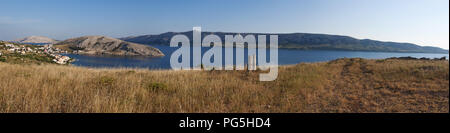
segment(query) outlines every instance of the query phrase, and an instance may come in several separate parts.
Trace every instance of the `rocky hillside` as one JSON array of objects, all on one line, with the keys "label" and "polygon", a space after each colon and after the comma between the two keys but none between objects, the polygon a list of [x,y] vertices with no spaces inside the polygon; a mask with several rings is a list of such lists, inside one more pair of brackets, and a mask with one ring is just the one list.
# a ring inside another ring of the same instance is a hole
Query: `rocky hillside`
[{"label": "rocky hillside", "polygon": [[57,41],[53,39],[47,37],[39,36],[28,36],[30,37],[26,37],[24,38],[11,41],[11,42],[24,43],[39,43],[46,44],[44,43],[48,44],[57,43]]},{"label": "rocky hillside", "polygon": [[128,56],[165,56],[159,49],[148,46],[135,43],[128,42],[113,38],[109,37],[101,36],[84,36],[82,37],[74,38],[63,41],[56,44],[53,46],[63,49],[81,54],[100,55],[107,55]]},{"label": "rocky hillside", "polygon": [[[409,43],[387,42],[365,39],[358,39],[347,36],[333,35],[321,34],[299,33],[290,33],[288,34],[275,34],[279,36],[279,48],[299,49],[310,50],[338,50],[361,51],[366,51],[389,52],[406,52],[429,53],[448,53],[448,50],[443,49],[436,47],[425,47],[419,46],[415,44]],[[171,37],[178,34],[182,34],[188,36],[192,40],[192,30],[187,32],[169,32],[157,35],[149,35],[137,36],[121,38],[121,39],[126,41],[144,44],[156,44],[169,45]],[[217,32],[202,32],[202,37],[212,34],[218,35],[224,42],[225,35],[236,35],[237,33]],[[257,36],[258,35],[270,35],[273,33],[239,33],[240,34],[244,36],[250,34]]]}]

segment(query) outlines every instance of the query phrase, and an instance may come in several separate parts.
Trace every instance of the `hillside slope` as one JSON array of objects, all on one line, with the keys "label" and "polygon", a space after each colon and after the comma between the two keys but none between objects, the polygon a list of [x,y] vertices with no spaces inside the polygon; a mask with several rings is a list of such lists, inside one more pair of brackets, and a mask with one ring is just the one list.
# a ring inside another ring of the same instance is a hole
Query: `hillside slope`
[{"label": "hillside slope", "polygon": [[56,44],[53,46],[72,51],[77,51],[81,54],[102,55],[107,55],[130,56],[165,56],[159,49],[148,46],[135,43],[128,42],[113,38],[102,36],[84,36],[82,37],[74,38],[63,41]]}]

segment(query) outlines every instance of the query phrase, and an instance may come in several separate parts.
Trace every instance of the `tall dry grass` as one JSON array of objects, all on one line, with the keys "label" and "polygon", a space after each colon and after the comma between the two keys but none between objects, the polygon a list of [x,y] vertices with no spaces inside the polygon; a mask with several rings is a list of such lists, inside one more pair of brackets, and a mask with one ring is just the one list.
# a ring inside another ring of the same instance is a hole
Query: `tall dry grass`
[{"label": "tall dry grass", "polygon": [[17,65],[0,63],[0,112],[449,112],[449,61],[403,60],[376,60],[354,59],[341,59],[336,61],[309,64],[304,63],[293,66],[285,66],[280,68],[278,80],[271,82],[258,82],[258,72],[234,71],[181,71],[130,69],[93,69],[78,67],[50,65]]}]

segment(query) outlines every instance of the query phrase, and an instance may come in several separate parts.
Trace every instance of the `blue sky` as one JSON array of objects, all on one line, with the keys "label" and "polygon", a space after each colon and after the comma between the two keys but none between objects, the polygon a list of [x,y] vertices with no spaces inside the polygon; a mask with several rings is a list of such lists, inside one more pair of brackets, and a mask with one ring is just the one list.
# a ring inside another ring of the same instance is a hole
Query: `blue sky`
[{"label": "blue sky", "polygon": [[2,0],[0,7],[0,40],[10,40],[32,35],[40,35],[62,40],[73,37],[88,35],[103,35],[115,37],[150,34],[157,34],[170,31],[186,31],[191,30],[193,26],[201,26],[204,31],[251,32],[291,33],[296,32],[346,35],[362,39],[366,38],[385,41],[410,42],[425,46],[436,46],[447,49],[449,48],[449,1],[445,0]]}]

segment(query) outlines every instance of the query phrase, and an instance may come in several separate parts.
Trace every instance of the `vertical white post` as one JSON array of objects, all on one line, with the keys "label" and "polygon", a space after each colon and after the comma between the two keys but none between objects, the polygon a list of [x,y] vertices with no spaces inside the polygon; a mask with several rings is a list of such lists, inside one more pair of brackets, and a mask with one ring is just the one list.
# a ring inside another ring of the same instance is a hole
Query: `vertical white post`
[{"label": "vertical white post", "polygon": [[249,56],[248,57],[248,70],[256,70],[257,66],[256,68],[256,55],[251,55]]},{"label": "vertical white post", "polygon": [[[201,27],[193,27],[193,48],[192,55],[193,67],[192,65],[193,70],[201,70],[202,60],[201,45],[202,43],[201,38],[202,40],[201,33]],[[188,51],[190,50],[189,48]]]},{"label": "vertical white post", "polygon": [[248,57],[248,61],[247,66],[248,70],[252,70],[253,68],[252,69],[253,65],[253,59],[252,55],[249,55]]},{"label": "vertical white post", "polygon": [[257,64],[256,55],[257,54],[253,55],[253,68],[252,66],[253,70],[255,70],[257,69]]}]

